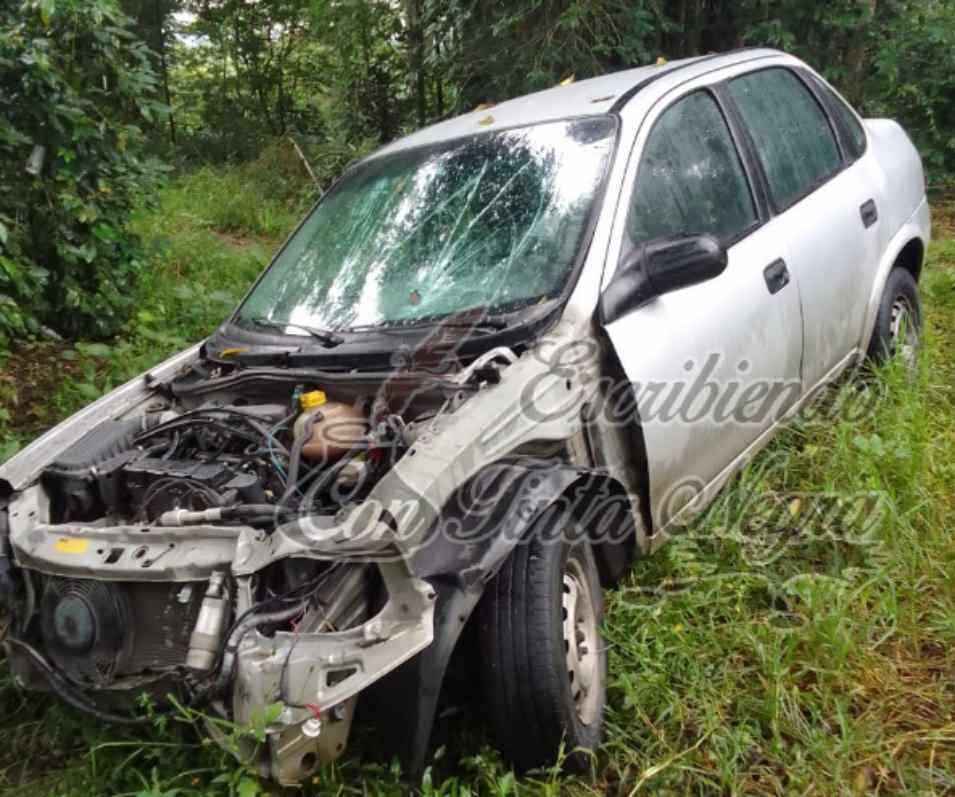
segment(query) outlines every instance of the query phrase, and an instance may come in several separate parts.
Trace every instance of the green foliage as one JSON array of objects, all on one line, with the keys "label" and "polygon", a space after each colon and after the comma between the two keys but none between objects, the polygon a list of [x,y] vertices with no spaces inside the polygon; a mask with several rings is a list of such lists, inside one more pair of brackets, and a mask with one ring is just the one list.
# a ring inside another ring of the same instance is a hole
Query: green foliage
[{"label": "green foliage", "polygon": [[191,4],[197,18],[190,31],[201,38],[201,46],[210,48],[221,62],[221,80],[208,82],[205,103],[210,115],[207,121],[223,125],[248,127],[251,120],[257,121],[272,135],[281,135],[292,125],[299,113],[298,103],[301,99],[297,84],[315,68],[310,48],[303,46],[309,0],[276,0],[266,3],[243,0],[197,0]]},{"label": "green foliage", "polygon": [[879,45],[871,48],[871,69],[866,83],[865,110],[873,116],[887,116],[897,119],[910,133],[919,149],[930,177],[937,183],[955,174],[955,42],[955,4],[947,1],[930,0],[930,2],[906,3],[899,14],[888,21],[881,32]]},{"label": "green foliage", "polygon": [[347,140],[374,135],[381,144],[397,137],[411,117],[408,93],[411,89],[409,77],[406,73],[408,63],[403,41],[407,33],[402,4],[380,0],[345,0],[338,2],[315,0],[312,6],[312,27],[314,35],[326,44],[327,95],[330,101],[323,114],[326,125],[339,129]]},{"label": "green foliage", "polygon": [[[111,343],[80,343],[70,346],[49,345],[59,359],[70,367],[71,379],[59,380],[51,373],[52,395],[42,402],[48,424],[71,413],[177,351],[208,336],[236,304],[265,265],[279,239],[285,235],[298,218],[276,202],[249,202],[233,205],[228,202],[230,195],[253,196],[252,185],[228,174],[218,176],[208,171],[175,181],[164,190],[156,207],[140,210],[133,219],[132,230],[144,240],[144,268],[130,299],[135,311]],[[228,229],[222,227],[217,214],[227,208]],[[236,209],[249,211],[247,217],[236,215]],[[251,238],[265,231],[266,239]]]},{"label": "green foliage", "polygon": [[171,100],[178,133],[178,152],[199,162],[241,162],[254,159],[261,150],[291,132],[298,138],[343,150],[370,138],[381,144],[398,135],[407,119],[408,104],[403,23],[399,6],[382,1],[352,0],[331,3],[320,0],[285,0],[275,3],[259,3],[252,0],[192,0],[187,4],[195,16],[171,51]]},{"label": "green foliage", "polygon": [[[521,0],[505,4],[483,0],[284,0],[266,3],[255,0],[162,0],[151,15],[140,0],[122,0],[136,14],[142,34],[163,53],[158,62],[168,81],[166,88],[179,132],[177,154],[201,162],[245,162],[290,132],[301,140],[330,144],[339,150],[360,141],[384,142],[450,114],[552,86],[572,76],[579,79],[654,62],[755,45],[777,46],[808,60],[866,114],[896,117],[906,125],[925,155],[932,179],[938,182],[955,172],[955,152],[949,132],[954,112],[955,3],[951,0],[838,0],[825,4],[794,0],[766,3],[753,0],[682,0],[668,5],[646,0]],[[176,8],[186,8],[196,16],[170,40],[177,26],[170,15]]]},{"label": "green foliage", "polygon": [[43,322],[66,334],[109,335],[118,329],[131,307],[130,288],[139,268],[137,241],[126,228],[134,195],[145,188],[157,167],[141,157],[142,136],[136,121],[155,118],[162,108],[153,99],[155,80],[144,46],[129,33],[126,18],[107,0],[25,0],[0,7],[0,239],[0,337],[36,333]]},{"label": "green foliage", "polygon": [[457,45],[444,50],[447,69],[457,89],[459,110],[467,110],[483,102],[496,102],[530,91],[549,87],[572,75],[579,79],[651,62],[660,54],[657,50],[660,35],[673,26],[657,3],[625,0],[528,0],[508,5],[504,12],[499,4],[458,0],[447,13],[448,37]]}]

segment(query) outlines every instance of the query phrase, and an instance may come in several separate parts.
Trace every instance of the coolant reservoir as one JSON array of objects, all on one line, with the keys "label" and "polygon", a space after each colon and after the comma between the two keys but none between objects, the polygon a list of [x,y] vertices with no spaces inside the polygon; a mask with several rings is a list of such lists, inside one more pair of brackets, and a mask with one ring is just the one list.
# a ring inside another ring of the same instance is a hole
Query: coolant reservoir
[{"label": "coolant reservoir", "polygon": [[340,457],[363,441],[368,431],[368,422],[361,410],[355,406],[340,402],[328,401],[324,392],[316,390],[301,394],[300,401],[302,411],[292,427],[296,440],[304,433],[309,419],[314,419],[310,438],[303,447],[302,456],[309,460],[330,461]]}]

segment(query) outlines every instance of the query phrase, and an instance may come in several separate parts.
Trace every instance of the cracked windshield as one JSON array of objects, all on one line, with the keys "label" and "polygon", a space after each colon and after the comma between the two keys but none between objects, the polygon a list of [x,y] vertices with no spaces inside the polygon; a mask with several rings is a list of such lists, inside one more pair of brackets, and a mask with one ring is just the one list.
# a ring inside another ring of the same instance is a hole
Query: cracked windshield
[{"label": "cracked windshield", "polygon": [[573,267],[612,149],[615,126],[610,117],[590,117],[485,134],[371,160],[355,169],[320,203],[241,306],[235,321],[244,325],[261,319],[289,324],[289,332],[296,333],[294,325],[328,329],[415,324],[478,306],[499,313],[559,294]]}]

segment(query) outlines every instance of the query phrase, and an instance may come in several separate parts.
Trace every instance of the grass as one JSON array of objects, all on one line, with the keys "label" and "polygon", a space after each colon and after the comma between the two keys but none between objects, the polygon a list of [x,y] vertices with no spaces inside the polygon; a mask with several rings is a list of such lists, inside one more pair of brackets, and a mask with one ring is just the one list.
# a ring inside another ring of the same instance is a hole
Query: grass
[{"label": "grass", "polygon": [[[803,417],[766,450],[695,525],[652,558],[638,563],[624,584],[608,596],[605,632],[610,648],[610,700],[606,739],[587,777],[567,778],[552,770],[515,777],[492,751],[475,708],[455,723],[417,790],[424,795],[701,793],[756,794],[942,794],[955,792],[955,364],[955,213],[938,203],[936,233],[922,282],[926,322],[922,369],[916,380],[891,365],[866,386],[844,385],[838,396],[866,400],[870,409],[860,420]],[[174,183],[162,193],[160,209],[142,212],[136,223],[151,248],[153,268],[138,289],[140,311],[120,344],[42,349],[61,374],[27,396],[15,378],[0,379],[8,446],[11,424],[32,416],[31,434],[187,342],[207,334],[242,292],[295,217],[283,203],[249,202],[233,209],[228,199],[256,193],[230,176],[204,172]],[[252,795],[260,786],[217,747],[204,742],[194,717],[181,714],[134,733],[96,724],[48,698],[20,692],[8,674],[0,677],[0,789],[5,794]],[[401,783],[395,766],[359,752],[352,752],[299,794],[395,794]],[[863,526],[841,512],[812,512],[840,498],[861,500],[871,522]]]}]

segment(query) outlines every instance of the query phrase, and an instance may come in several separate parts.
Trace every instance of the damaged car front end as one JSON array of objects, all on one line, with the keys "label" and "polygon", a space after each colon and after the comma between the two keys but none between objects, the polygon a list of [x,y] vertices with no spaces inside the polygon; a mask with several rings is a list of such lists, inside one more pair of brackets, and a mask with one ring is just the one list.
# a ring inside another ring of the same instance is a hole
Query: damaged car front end
[{"label": "damaged car front end", "polygon": [[[531,525],[561,497],[602,489],[625,501],[625,538],[640,521],[612,461],[598,474],[582,437],[584,408],[596,398],[601,346],[596,340],[559,368],[545,352],[579,346],[588,318],[562,315],[590,236],[614,141],[615,122],[605,115],[480,136],[361,163],[317,206],[236,312],[211,338],[123,386],[55,428],[0,468],[0,596],[14,618],[4,647],[21,684],[52,690],[70,704],[109,722],[135,722],[134,700],[145,692],[161,703],[168,695],[242,726],[276,706],[264,746],[247,749],[264,776],[295,784],[344,751],[359,695],[374,687],[386,696],[388,711],[376,718],[410,768],[423,762],[441,683],[451,652],[485,587]],[[604,545],[601,569],[619,567],[626,541]]]}]

